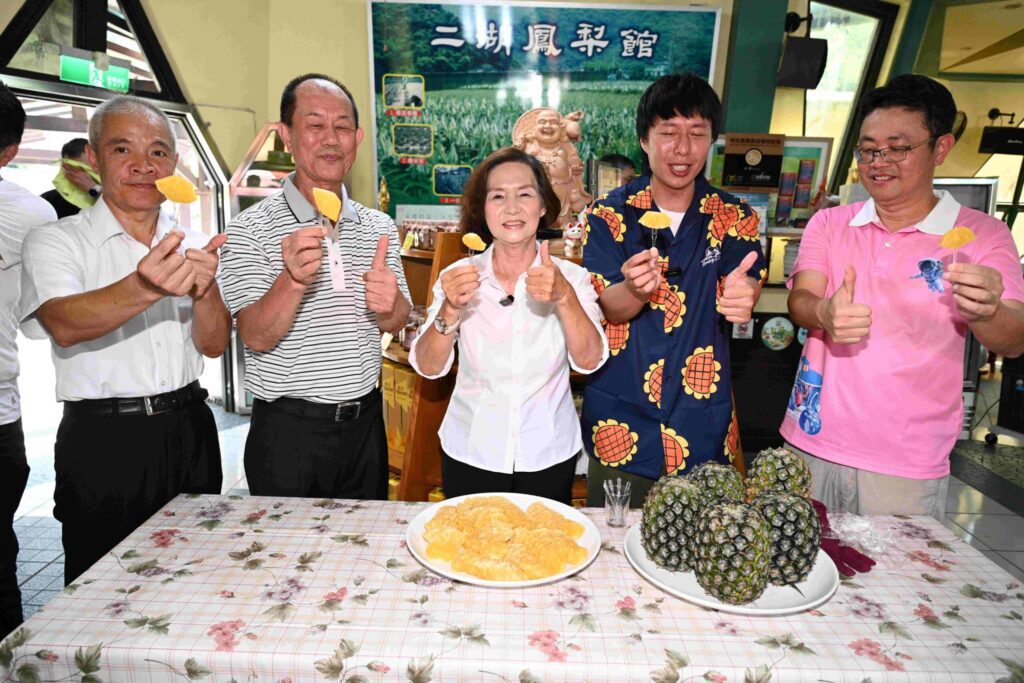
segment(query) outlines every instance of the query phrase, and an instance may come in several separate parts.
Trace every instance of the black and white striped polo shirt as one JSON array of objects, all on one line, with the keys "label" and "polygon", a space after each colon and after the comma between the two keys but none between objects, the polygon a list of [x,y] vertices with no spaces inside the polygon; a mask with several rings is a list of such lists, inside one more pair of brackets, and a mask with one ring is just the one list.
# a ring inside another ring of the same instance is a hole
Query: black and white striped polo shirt
[{"label": "black and white striped polo shirt", "polygon": [[[366,308],[363,275],[370,269],[379,235],[389,235],[387,264],[397,277],[401,293],[411,301],[402,265],[399,238],[394,222],[386,214],[367,208],[343,195],[343,211],[339,221],[339,244],[345,268],[347,291],[337,292],[332,287],[325,248],[316,282],[307,288],[290,331],[268,352],[255,352],[245,347],[245,388],[267,402],[284,396],[324,403],[333,403],[361,397],[375,386],[381,365],[380,333],[375,314]],[[281,250],[281,240],[298,228],[316,224],[317,212],[294,185],[294,174],[285,180],[283,191],[265,199],[234,218],[227,227],[228,241],[221,251],[220,287],[232,316],[262,298],[284,268]]]}]

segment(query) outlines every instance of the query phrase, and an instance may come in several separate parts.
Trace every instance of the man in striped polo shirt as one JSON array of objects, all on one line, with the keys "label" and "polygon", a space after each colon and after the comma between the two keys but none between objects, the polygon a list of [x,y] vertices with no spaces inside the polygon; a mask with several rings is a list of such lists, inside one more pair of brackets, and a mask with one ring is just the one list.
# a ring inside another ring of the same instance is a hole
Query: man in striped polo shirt
[{"label": "man in striped polo shirt", "polygon": [[[222,289],[245,346],[245,387],[256,396],[244,459],[250,493],[260,495],[385,499],[387,490],[387,444],[377,380],[381,364],[380,331],[396,331],[405,324],[411,305],[402,265],[397,230],[389,216],[350,200],[342,183],[352,166],[363,135],[353,97],[341,83],[322,74],[306,74],[289,81],[281,96],[279,131],[295,161],[296,171],[285,180],[283,191],[260,202],[235,218],[228,227],[229,245],[222,253]],[[333,231],[321,226],[313,198],[314,187],[329,191],[341,197],[341,214]]]}]

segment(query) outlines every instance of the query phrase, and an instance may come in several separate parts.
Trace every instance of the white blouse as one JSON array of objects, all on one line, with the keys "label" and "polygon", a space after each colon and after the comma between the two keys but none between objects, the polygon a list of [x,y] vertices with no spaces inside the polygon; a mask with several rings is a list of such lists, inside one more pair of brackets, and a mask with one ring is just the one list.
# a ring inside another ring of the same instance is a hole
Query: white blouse
[{"label": "white blouse", "polygon": [[[450,265],[446,270],[472,264],[479,268],[481,286],[463,313],[456,334],[460,352],[456,385],[439,432],[442,448],[452,458],[475,467],[501,473],[540,471],[574,456],[582,447],[580,423],[573,403],[569,383],[569,366],[581,373],[592,373],[608,359],[608,347],[601,323],[602,313],[588,272],[584,268],[557,258],[551,258],[575,291],[582,307],[600,335],[603,349],[600,363],[591,370],[580,368],[568,352],[565,338],[553,304],[534,301],[527,293],[525,273],[517,280],[511,305],[499,303],[507,296],[494,274],[492,264],[493,248]],[[431,326],[445,298],[439,277],[433,288],[433,300],[421,333]],[[452,367],[454,347],[440,373],[429,376],[420,369],[417,356],[419,333],[410,351],[410,363],[418,373],[430,379],[445,376]],[[539,253],[532,266],[540,265]]]}]

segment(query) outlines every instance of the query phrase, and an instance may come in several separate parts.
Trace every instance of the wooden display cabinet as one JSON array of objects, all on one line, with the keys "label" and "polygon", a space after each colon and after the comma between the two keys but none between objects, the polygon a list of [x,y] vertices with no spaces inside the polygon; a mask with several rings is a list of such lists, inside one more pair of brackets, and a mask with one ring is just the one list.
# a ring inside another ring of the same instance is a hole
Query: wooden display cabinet
[{"label": "wooden display cabinet", "polygon": [[[415,375],[408,421],[405,431],[403,448],[399,451],[389,449],[389,468],[401,476],[398,494],[400,500],[425,501],[430,491],[441,484],[439,428],[455,383],[455,366],[446,377],[432,380]],[[430,306],[432,299],[432,287],[443,269],[464,256],[460,233],[439,232],[436,237],[434,250],[402,250],[402,256],[405,273],[413,305]],[[396,341],[384,351],[384,359],[398,366],[409,366],[408,354]],[[388,425],[390,431],[395,425]]]}]

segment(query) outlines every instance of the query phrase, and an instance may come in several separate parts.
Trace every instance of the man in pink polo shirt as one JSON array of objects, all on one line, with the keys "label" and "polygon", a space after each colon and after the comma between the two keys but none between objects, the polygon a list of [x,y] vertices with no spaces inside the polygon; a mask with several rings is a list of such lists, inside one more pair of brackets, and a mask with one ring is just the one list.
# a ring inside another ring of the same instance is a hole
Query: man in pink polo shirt
[{"label": "man in pink polo shirt", "polygon": [[[856,156],[862,182],[872,199],[818,212],[807,225],[790,282],[789,311],[794,322],[810,331],[780,434],[809,462],[814,479],[812,495],[830,507],[860,514],[926,514],[942,519],[949,474],[949,457],[962,425],[962,367],[966,332],[969,328],[987,349],[1009,356],[1024,354],[1024,288],[1019,257],[1007,225],[985,214],[959,205],[949,193],[932,191],[934,171],[944,160],[955,142],[951,130],[956,108],[950,92],[942,85],[924,76],[904,75],[869,93],[861,104],[863,120]],[[957,226],[968,226],[978,238],[955,252],[939,246],[943,234]]]}]

